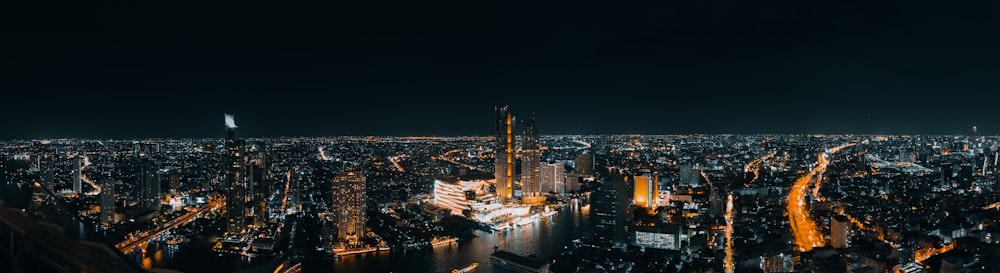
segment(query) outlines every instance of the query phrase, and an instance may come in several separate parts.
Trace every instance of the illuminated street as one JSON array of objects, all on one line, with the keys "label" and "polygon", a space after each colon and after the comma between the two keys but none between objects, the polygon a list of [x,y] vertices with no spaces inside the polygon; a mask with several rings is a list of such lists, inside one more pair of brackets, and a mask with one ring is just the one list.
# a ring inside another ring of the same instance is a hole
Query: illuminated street
[{"label": "illuminated street", "polygon": [[795,238],[795,242],[801,252],[808,251],[815,247],[821,247],[825,245],[825,241],[816,224],[810,215],[807,205],[808,200],[807,195],[810,183],[824,172],[829,163],[826,158],[828,154],[835,153],[841,149],[852,145],[849,144],[836,147],[819,154],[816,166],[811,169],[809,173],[795,180],[789,191],[789,196],[787,200],[787,210],[789,222],[793,234]]}]

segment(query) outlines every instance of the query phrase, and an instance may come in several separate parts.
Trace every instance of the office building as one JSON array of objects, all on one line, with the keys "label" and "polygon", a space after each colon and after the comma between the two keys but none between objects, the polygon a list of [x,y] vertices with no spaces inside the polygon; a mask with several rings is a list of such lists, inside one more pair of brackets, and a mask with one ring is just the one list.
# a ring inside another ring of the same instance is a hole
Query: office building
[{"label": "office building", "polygon": [[514,163],[515,159],[513,125],[514,119],[509,110],[509,106],[504,106],[495,108],[496,115],[495,150],[495,159],[496,161],[494,175],[495,179],[497,196],[503,202],[507,202],[511,200],[513,196]]},{"label": "office building", "polygon": [[252,207],[251,212],[253,216],[253,221],[256,226],[262,226],[266,225],[267,217],[267,201],[270,196],[271,192],[270,184],[268,182],[269,178],[268,171],[268,167],[265,160],[265,154],[262,148],[257,150],[258,146],[254,146],[255,149],[252,154],[252,158],[248,166],[248,184]]},{"label": "office building", "polygon": [[658,205],[657,199],[659,195],[659,185],[658,176],[653,174],[645,174],[641,175],[637,175],[633,177],[633,205],[637,207],[654,208]]},{"label": "office building", "polygon": [[836,215],[831,217],[830,222],[830,246],[834,248],[838,248],[840,249],[849,247],[851,228],[852,223],[844,216],[840,215]]},{"label": "office building", "polygon": [[231,115],[225,114],[226,127],[225,146],[226,155],[224,159],[225,165],[225,182],[226,192],[227,226],[226,233],[231,236],[235,236],[243,233],[245,225],[246,197],[246,165],[247,159],[245,142],[239,138],[239,132],[235,122],[235,118]]},{"label": "office building", "polygon": [[160,178],[157,164],[152,159],[146,158],[140,159],[138,174],[139,205],[143,208],[149,208],[155,210],[159,210],[160,206]]},{"label": "office building", "polygon": [[542,163],[539,171],[540,181],[540,191],[543,193],[553,192],[557,194],[561,194],[565,193],[565,183],[566,177],[564,164],[560,162],[556,163]]},{"label": "office building", "polygon": [[73,157],[72,184],[72,189],[73,193],[78,194],[82,194],[82,169],[83,167],[82,162],[83,162],[81,157],[77,156],[78,157]]},{"label": "office building", "polygon": [[574,162],[575,173],[579,174],[588,175],[593,174],[593,155],[588,152],[583,152],[585,153],[578,154]]},{"label": "office building", "polygon": [[101,180],[100,204],[99,202],[100,210],[100,221],[102,228],[109,228],[115,219],[116,203],[117,202],[115,194],[115,181],[109,178],[105,178]]},{"label": "office building", "polygon": [[334,213],[338,240],[350,246],[358,245],[365,232],[365,211],[366,207],[365,200],[365,187],[366,179],[362,172],[347,172],[336,176],[333,180],[333,203],[331,207]]},{"label": "office building", "polygon": [[952,187],[953,167],[951,162],[944,161],[940,165],[940,183],[942,188],[947,188]]},{"label": "office building", "polygon": [[610,180],[604,181],[600,187],[591,194],[591,219],[593,219],[595,235],[603,241],[610,242],[616,245],[624,245],[626,242],[626,217],[628,213],[629,202],[628,201],[628,188],[625,180],[625,176],[614,169],[609,169]]},{"label": "office building", "polygon": [[524,196],[539,196],[543,192],[541,189],[540,164],[540,159],[541,153],[539,139],[539,132],[534,118],[522,121],[523,129],[521,157],[522,162],[521,169],[521,177],[522,191]]}]

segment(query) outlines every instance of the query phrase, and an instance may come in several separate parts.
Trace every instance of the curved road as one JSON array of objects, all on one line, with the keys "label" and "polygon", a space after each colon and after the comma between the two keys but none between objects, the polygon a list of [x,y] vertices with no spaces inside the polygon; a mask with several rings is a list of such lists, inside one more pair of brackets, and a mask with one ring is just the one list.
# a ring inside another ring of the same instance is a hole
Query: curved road
[{"label": "curved road", "polygon": [[820,179],[816,176],[821,176],[825,169],[829,163],[826,158],[828,153],[835,153],[839,150],[854,144],[847,144],[830,149],[825,152],[819,154],[816,166],[812,168],[810,172],[796,180],[790,190],[787,202],[787,207],[789,222],[792,231],[800,251],[808,251],[815,247],[821,247],[825,245],[825,241],[816,224],[811,217],[806,206],[806,198],[809,186],[813,179]]}]

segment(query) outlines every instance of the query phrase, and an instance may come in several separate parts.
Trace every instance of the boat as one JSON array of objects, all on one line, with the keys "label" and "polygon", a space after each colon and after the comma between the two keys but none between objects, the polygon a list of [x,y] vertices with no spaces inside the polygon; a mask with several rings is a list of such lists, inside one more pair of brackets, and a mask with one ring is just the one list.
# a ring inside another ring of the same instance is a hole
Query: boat
[{"label": "boat", "polygon": [[434,237],[431,241],[431,245],[436,247],[437,246],[448,245],[453,244],[457,244],[457,239],[454,237]]},{"label": "boat", "polygon": [[534,219],[531,217],[522,217],[518,219],[516,223],[517,226],[522,226],[527,225],[533,223],[535,219]]},{"label": "boat", "polygon": [[464,268],[460,269],[453,269],[452,273],[465,273],[472,272],[478,267],[478,263],[472,263],[472,264]]}]

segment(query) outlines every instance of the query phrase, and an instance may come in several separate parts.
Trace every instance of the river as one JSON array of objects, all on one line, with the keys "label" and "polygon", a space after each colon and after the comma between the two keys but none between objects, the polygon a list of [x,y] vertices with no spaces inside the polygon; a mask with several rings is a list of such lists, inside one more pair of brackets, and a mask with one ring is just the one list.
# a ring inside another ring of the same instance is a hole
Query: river
[{"label": "river", "polygon": [[[526,256],[533,255],[540,260],[550,260],[580,235],[590,231],[589,207],[573,201],[558,213],[548,218],[504,232],[494,232],[474,231],[475,237],[455,245],[442,246],[406,253],[381,253],[343,257],[338,260],[311,259],[303,263],[302,272],[338,273],[383,272],[450,272],[454,269],[465,267],[473,263],[479,263],[475,272],[492,273],[489,258],[495,246],[500,249]],[[245,264],[235,257],[220,257],[208,251],[183,247],[175,251],[164,251],[163,257],[153,257],[152,265],[177,270],[187,273],[217,273],[229,271],[238,271],[236,263]]]}]

